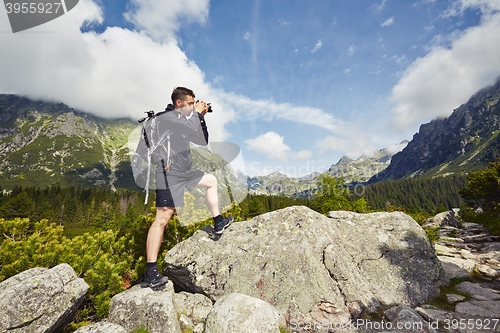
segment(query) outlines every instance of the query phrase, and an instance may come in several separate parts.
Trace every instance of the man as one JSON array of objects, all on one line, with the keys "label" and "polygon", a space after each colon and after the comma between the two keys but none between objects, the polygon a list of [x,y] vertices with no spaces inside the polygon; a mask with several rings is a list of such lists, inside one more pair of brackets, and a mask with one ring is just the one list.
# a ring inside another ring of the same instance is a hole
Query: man
[{"label": "man", "polygon": [[215,234],[221,234],[233,221],[232,217],[224,218],[220,215],[218,203],[217,180],[213,175],[191,168],[192,160],[189,147],[191,142],[200,145],[207,145],[209,136],[204,118],[209,106],[203,101],[195,102],[195,95],[193,91],[184,87],[178,87],[173,90],[171,98],[173,104],[169,104],[163,113],[157,115],[156,119],[160,133],[168,132],[170,139],[169,147],[162,146],[160,150],[155,152],[157,157],[156,182],[156,217],[148,232],[146,250],[147,267],[144,280],[149,287],[153,288],[158,287],[168,282],[168,278],[158,272],[157,259],[163,238],[164,230],[173,214],[176,207],[184,206],[184,187],[191,191],[195,188],[206,188],[206,199],[207,205],[213,217]]}]

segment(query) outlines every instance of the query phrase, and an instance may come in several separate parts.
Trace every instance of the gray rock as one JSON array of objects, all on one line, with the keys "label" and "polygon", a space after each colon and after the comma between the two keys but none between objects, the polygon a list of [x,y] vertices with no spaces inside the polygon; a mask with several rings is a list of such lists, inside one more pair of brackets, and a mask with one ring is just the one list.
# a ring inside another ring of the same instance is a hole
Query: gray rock
[{"label": "gray rock", "polygon": [[47,333],[59,331],[71,322],[76,312],[81,305],[89,288],[83,279],[77,277],[73,269],[67,264],[61,264],[51,269],[43,268],[33,268],[20,273],[0,283],[0,332],[18,332],[35,333],[40,332]]},{"label": "gray rock", "polygon": [[108,321],[119,325],[130,331],[140,328],[146,328],[151,333],[180,333],[181,331],[176,312],[172,301],[173,287],[172,283],[169,281],[165,288],[161,291],[154,291],[149,288],[142,288],[139,284],[121,293],[114,296],[111,301]]},{"label": "gray rock", "polygon": [[500,252],[500,242],[494,242],[496,243],[491,243],[487,245],[484,249],[486,251],[495,251]]},{"label": "gray rock", "polygon": [[420,316],[418,312],[411,308],[407,306],[397,306],[399,307],[394,307],[386,311],[385,315],[391,320],[392,326],[391,332],[404,333],[417,333],[415,332],[435,333],[436,331],[431,325]]},{"label": "gray rock", "polygon": [[122,326],[107,322],[97,322],[99,323],[95,323],[82,327],[81,327],[74,332],[75,333],[127,333],[127,331]]},{"label": "gray rock", "polygon": [[465,297],[461,295],[453,294],[446,294],[447,301],[449,304],[453,304],[465,300]]},{"label": "gray rock", "polygon": [[453,263],[449,262],[441,261],[441,264],[444,271],[447,279],[460,278],[470,278],[470,273],[465,270],[457,265]]},{"label": "gray rock", "polygon": [[499,319],[500,313],[500,301],[472,301],[470,302],[466,302],[460,303],[456,305],[455,310],[458,313],[463,314],[470,317],[479,317],[493,319]]},{"label": "gray rock", "polygon": [[499,268],[495,269],[488,265],[484,264],[477,264],[476,267],[477,271],[486,276],[489,277],[495,278],[500,277],[500,270],[498,269]]},{"label": "gray rock", "polygon": [[[423,317],[427,322],[432,323],[444,323],[447,319],[448,321],[453,319],[453,313],[446,311],[437,309],[433,309],[421,307],[418,307],[414,310]],[[433,326],[440,326],[438,325],[430,325]]]},{"label": "gray rock", "polygon": [[208,314],[211,310],[213,305],[211,300],[207,297],[201,294],[193,294],[185,292],[181,292],[173,294],[173,303],[177,313],[180,315],[185,315],[192,321],[193,325],[196,325],[204,322]]},{"label": "gray rock", "polygon": [[438,257],[441,262],[445,262],[454,264],[470,273],[473,272],[476,262],[470,259],[455,258],[444,256],[440,256]]},{"label": "gray rock", "polygon": [[[359,276],[363,277],[377,301],[385,305],[405,304],[410,305],[418,305],[424,303],[435,294],[434,284],[442,274],[441,266],[422,228],[411,218],[402,212],[361,214],[340,211],[330,212],[329,216],[333,219],[336,242],[331,246],[341,245],[347,255],[344,262],[349,262],[349,257],[354,265],[349,266],[353,269],[354,276],[348,276],[347,280],[337,279],[341,291],[350,290],[357,297],[347,297],[346,301],[358,301],[364,293],[362,285],[346,288],[350,281]],[[341,253],[332,253],[334,258],[338,263],[342,258]],[[338,267],[327,266],[331,274]],[[358,272],[353,268],[359,267]]]},{"label": "gray rock", "polygon": [[435,293],[434,284],[440,277],[441,266],[423,230],[413,219],[401,212],[387,213],[359,214],[348,212],[330,212],[330,219],[305,207],[291,207],[259,216],[249,221],[234,224],[218,239],[213,236],[210,228],[199,230],[190,238],[177,245],[166,254],[167,273],[179,287],[190,292],[204,294],[214,300],[235,292],[258,298],[267,301],[289,320],[347,323],[351,318],[355,318],[364,310],[376,310],[381,304],[390,305],[401,304],[418,305],[428,300]]},{"label": "gray rock", "polygon": [[426,220],[423,225],[425,227],[442,227],[447,226],[455,228],[462,228],[462,224],[458,218],[457,218],[455,213],[452,209],[448,211],[444,212],[438,214],[433,217]]},{"label": "gray rock", "polygon": [[219,333],[223,332],[240,333],[280,333],[279,327],[285,325],[284,319],[280,319],[279,313],[267,302],[249,296],[236,293],[232,293],[219,299],[207,317],[204,333]]},{"label": "gray rock", "polygon": [[179,317],[179,322],[181,330],[184,331],[188,329],[193,330],[195,326],[192,320],[184,314],[180,314]]},{"label": "gray rock", "polygon": [[495,293],[490,289],[484,288],[476,284],[469,282],[462,282],[456,286],[456,289],[467,294],[471,295],[473,299],[487,301],[500,300],[500,294]]},{"label": "gray rock", "polygon": [[454,256],[459,254],[459,252],[456,248],[447,246],[437,243],[433,245],[438,256],[445,256],[454,257]]}]

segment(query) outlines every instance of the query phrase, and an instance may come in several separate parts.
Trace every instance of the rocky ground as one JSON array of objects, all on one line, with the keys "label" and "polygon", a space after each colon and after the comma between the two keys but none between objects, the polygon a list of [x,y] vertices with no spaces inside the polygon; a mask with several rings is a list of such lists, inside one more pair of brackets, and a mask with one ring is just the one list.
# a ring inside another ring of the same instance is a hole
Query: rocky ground
[{"label": "rocky ground", "polygon": [[442,294],[433,302],[414,309],[420,315],[426,320],[428,326],[434,325],[439,331],[450,332],[500,332],[500,237],[491,236],[482,225],[471,223],[461,223],[456,217],[452,210],[438,215],[426,223],[423,228],[433,228],[440,227],[438,234],[439,240],[433,244],[446,274],[446,286],[441,287]]},{"label": "rocky ground", "polygon": [[[334,332],[451,333],[500,332],[500,239],[491,235],[481,225],[460,222],[453,211],[442,213],[425,222],[422,227],[437,236],[432,246],[421,226],[402,212],[362,214],[348,212],[331,212],[327,217],[303,207],[292,207],[263,215],[249,221],[236,223],[217,240],[210,238],[211,231],[202,229],[170,251],[165,259],[174,269],[167,269],[176,286],[171,281],[162,290],[153,290],[138,284],[113,297],[108,319],[79,328],[75,333],[131,333],[147,326],[149,333],[330,333]],[[59,332],[72,320],[88,289],[88,285],[65,263],[52,268],[32,268],[0,283],[0,332],[37,333]]]}]

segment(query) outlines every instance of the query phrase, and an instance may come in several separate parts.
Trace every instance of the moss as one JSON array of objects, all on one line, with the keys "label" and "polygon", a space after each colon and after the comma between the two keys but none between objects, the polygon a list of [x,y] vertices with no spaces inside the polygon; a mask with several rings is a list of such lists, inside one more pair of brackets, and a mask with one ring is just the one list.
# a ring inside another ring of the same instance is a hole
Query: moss
[{"label": "moss", "polygon": [[427,237],[431,243],[434,243],[438,241],[440,237],[439,238],[438,234],[441,228],[440,227],[436,227],[434,228],[425,228],[424,230],[426,233]]},{"label": "moss", "polygon": [[149,331],[145,328],[141,328],[143,327],[139,328],[138,328],[132,331],[131,333],[149,333]]},{"label": "moss", "polygon": [[456,286],[461,283],[467,281],[471,281],[472,277],[470,278],[457,278],[451,279],[449,285],[440,288],[440,294],[432,300],[429,304],[437,308],[446,310],[451,311],[455,311],[455,304],[450,304],[447,299],[446,294],[455,294],[460,295],[465,297],[465,301],[469,301],[471,297],[469,294],[460,291],[456,289]]},{"label": "moss", "polygon": [[63,333],[70,333],[75,332],[78,328],[90,325],[93,322],[87,321],[83,321],[79,322],[71,322],[67,327],[66,326],[62,332]]}]

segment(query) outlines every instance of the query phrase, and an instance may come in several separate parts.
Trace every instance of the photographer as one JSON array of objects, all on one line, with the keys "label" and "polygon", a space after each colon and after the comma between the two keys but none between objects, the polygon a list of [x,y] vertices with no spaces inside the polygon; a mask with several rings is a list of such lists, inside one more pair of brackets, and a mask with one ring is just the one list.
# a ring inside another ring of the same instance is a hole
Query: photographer
[{"label": "photographer", "polygon": [[224,218],[220,215],[217,188],[217,179],[212,175],[196,169],[192,169],[192,159],[190,151],[190,142],[204,146],[208,144],[208,132],[204,117],[209,110],[209,105],[203,101],[194,102],[195,95],[193,91],[184,87],[178,87],[173,90],[171,97],[172,102],[161,114],[157,115],[158,127],[161,132],[168,131],[170,140],[168,148],[163,146],[155,152],[158,161],[156,169],[156,217],[148,232],[146,248],[147,266],[144,281],[149,287],[154,288],[167,283],[169,279],[158,272],[157,259],[163,237],[164,230],[173,214],[176,207],[184,206],[184,187],[190,191],[196,188],[206,188],[206,200],[208,208],[212,215],[214,222],[214,233],[220,235],[233,222],[233,217]]}]

